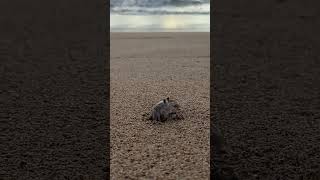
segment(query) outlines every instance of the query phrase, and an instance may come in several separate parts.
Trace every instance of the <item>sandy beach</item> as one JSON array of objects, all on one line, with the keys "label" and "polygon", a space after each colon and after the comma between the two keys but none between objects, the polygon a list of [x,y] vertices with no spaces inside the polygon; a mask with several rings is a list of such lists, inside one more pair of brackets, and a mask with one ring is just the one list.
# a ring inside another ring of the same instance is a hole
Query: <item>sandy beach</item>
[{"label": "sandy beach", "polygon": [[[111,33],[111,61],[110,65],[111,81],[110,125],[111,133],[111,179],[209,179],[209,171],[210,146],[209,141],[210,126],[209,117],[209,101],[210,95],[209,91],[210,61],[210,33]],[[184,120],[169,121],[162,123],[154,123],[144,120],[142,115],[150,110],[153,104],[166,97],[176,99],[181,106],[184,116]]]},{"label": "sandy beach", "polygon": [[215,38],[212,44],[214,63],[213,73],[214,89],[212,106],[216,107],[214,115],[214,122],[222,129],[232,151],[229,157],[224,160],[230,163],[240,179],[252,180],[257,179],[299,179],[308,180],[319,179],[320,175],[319,136],[320,119],[319,104],[320,95],[319,62],[319,14],[314,1],[304,4],[294,1],[261,1],[255,4],[251,0],[238,2],[228,0],[219,2],[215,1],[214,23],[212,27],[214,31],[210,34]]},{"label": "sandy beach", "polygon": [[[97,28],[98,22],[105,22],[106,16],[101,1],[89,2],[84,6],[73,6],[80,1],[56,2],[31,1],[27,2],[7,1],[0,6],[2,14],[0,24],[2,28],[0,42],[0,150],[0,179],[106,179],[108,175],[108,155],[107,107],[107,99],[108,89],[106,85],[107,79],[106,59],[107,53],[105,45],[106,33]],[[91,12],[103,12],[98,15]]]}]

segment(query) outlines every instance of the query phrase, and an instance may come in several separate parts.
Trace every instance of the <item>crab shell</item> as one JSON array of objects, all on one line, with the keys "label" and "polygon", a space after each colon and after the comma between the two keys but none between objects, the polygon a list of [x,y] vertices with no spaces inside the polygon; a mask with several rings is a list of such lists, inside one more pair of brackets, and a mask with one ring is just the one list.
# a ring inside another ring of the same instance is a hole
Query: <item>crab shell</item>
[{"label": "crab shell", "polygon": [[168,98],[159,102],[154,106],[153,107],[149,118],[150,120],[163,121],[170,119],[177,119],[177,111],[179,110],[179,106],[175,101],[171,100],[168,99],[170,98]]}]

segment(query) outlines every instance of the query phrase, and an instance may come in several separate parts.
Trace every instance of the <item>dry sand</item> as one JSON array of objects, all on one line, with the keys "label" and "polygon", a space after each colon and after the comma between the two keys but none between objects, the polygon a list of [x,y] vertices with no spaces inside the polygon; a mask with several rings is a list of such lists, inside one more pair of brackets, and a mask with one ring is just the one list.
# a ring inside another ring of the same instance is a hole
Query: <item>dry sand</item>
[{"label": "dry sand", "polygon": [[234,169],[240,179],[252,180],[257,179],[301,179],[305,180],[320,179],[320,153],[319,144],[320,114],[319,110],[320,90],[319,34],[320,29],[318,5],[313,1],[306,3],[299,1],[273,1],[263,0],[258,2],[247,0],[237,2],[230,0],[215,1],[213,5],[216,9],[214,16],[213,32],[210,34],[215,38],[212,44],[214,59],[214,82],[213,105],[217,107],[214,120],[217,125],[222,129],[232,151],[229,158],[225,160],[233,164]]},{"label": "dry sand", "polygon": [[[209,179],[209,172],[210,145],[209,140],[210,127],[209,116],[209,106],[210,46],[209,33],[111,33],[111,105],[111,119],[110,123],[111,133],[111,179]],[[175,98],[182,107],[185,119],[156,124],[142,119],[142,114],[149,111],[152,105],[165,97]]]},{"label": "dry sand", "polygon": [[[106,87],[106,52],[105,42],[106,34],[97,27],[98,22],[105,22],[105,9],[99,1],[88,1],[85,5],[76,0],[55,2],[36,1],[31,2],[3,1],[0,7],[1,14],[0,21],[1,32],[0,43],[0,180],[21,179],[106,179],[108,167],[107,154],[108,131],[107,130],[106,103],[108,91]],[[100,29],[106,26],[102,23]],[[98,12],[102,12],[99,17]]]}]

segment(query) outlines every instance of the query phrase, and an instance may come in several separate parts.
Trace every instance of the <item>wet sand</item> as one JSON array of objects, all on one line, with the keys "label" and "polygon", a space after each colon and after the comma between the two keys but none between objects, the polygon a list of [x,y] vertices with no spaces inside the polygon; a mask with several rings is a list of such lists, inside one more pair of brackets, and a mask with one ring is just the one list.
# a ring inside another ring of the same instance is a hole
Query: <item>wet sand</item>
[{"label": "wet sand", "polygon": [[[209,135],[210,131],[209,114],[209,70],[210,53],[209,33],[111,33],[111,85],[110,123],[111,133],[111,179],[209,179],[209,160],[210,152]],[[151,106],[165,97],[175,98],[182,107],[185,119],[156,124],[143,120],[142,115],[150,110]]]}]

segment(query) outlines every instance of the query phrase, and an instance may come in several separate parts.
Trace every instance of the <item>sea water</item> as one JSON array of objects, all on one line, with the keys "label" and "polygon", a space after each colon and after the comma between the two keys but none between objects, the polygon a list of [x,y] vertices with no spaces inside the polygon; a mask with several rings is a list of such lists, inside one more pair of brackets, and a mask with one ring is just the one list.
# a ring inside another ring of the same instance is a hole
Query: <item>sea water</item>
[{"label": "sea water", "polygon": [[110,31],[113,32],[177,32],[181,31],[188,32],[210,32],[210,5],[209,0],[111,0],[110,5],[111,5],[110,14]]}]

